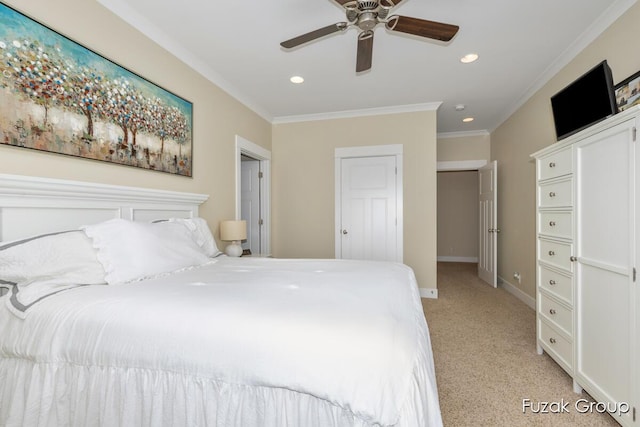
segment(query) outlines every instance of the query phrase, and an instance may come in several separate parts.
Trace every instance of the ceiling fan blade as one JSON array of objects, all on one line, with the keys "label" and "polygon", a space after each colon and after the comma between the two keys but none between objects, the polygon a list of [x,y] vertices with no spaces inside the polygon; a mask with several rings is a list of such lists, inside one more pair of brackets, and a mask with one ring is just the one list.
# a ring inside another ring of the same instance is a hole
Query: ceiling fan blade
[{"label": "ceiling fan blade", "polygon": [[459,26],[444,23],[403,16],[394,15],[386,22],[386,28],[390,30],[423,37],[440,40],[446,42],[451,40],[459,30]]},{"label": "ceiling fan blade", "polygon": [[381,0],[380,3],[381,6],[388,7],[395,7],[404,0]]},{"label": "ceiling fan blade", "polygon": [[356,65],[356,72],[362,72],[370,69],[372,65],[373,42],[373,38],[374,32],[369,30],[361,32],[358,36],[357,58]]},{"label": "ceiling fan blade", "polygon": [[340,22],[310,32],[280,43],[281,46],[285,48],[292,48],[311,41],[325,36],[339,31],[345,30],[349,25],[345,22]]},{"label": "ceiling fan blade", "polygon": [[334,0],[334,1],[342,6],[343,6],[348,3],[356,3],[356,1],[354,0]]}]

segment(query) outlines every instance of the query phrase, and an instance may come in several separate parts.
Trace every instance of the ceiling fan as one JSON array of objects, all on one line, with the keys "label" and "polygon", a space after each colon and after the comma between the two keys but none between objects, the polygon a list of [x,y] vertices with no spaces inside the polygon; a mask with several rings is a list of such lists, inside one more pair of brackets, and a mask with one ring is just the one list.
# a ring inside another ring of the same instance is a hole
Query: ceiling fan
[{"label": "ceiling fan", "polygon": [[341,31],[354,26],[359,28],[356,67],[356,72],[366,71],[371,68],[372,62],[374,27],[383,23],[388,30],[449,42],[459,30],[459,26],[415,18],[397,15],[389,16],[391,10],[404,0],[334,0],[345,9],[347,22],[339,22],[296,37],[280,43],[282,47],[290,49],[319,38]]}]

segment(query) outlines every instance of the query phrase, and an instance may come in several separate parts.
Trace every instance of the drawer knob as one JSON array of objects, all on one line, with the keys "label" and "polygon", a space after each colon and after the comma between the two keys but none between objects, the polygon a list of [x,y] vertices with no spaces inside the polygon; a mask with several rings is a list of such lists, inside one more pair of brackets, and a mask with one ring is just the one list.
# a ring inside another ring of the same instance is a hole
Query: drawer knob
[{"label": "drawer knob", "polygon": [[549,279],[549,284],[553,286],[554,285],[556,285],[556,281],[552,279],[550,281]]},{"label": "drawer knob", "polygon": [[556,343],[556,339],[552,337],[552,338],[549,339],[549,341],[551,344],[555,344]]},{"label": "drawer knob", "polygon": [[556,163],[552,162],[550,162],[549,165],[550,168],[552,168],[556,167]]},{"label": "drawer knob", "polygon": [[549,251],[548,254],[550,256],[554,256],[555,254],[555,252],[553,251]]},{"label": "drawer knob", "polygon": [[570,259],[571,262],[575,262],[577,261],[577,257],[575,256],[571,256]]},{"label": "drawer knob", "polygon": [[554,221],[550,221],[549,224],[549,226],[554,227],[556,226],[556,222]]},{"label": "drawer knob", "polygon": [[554,192],[550,192],[549,195],[549,197],[554,198],[552,197],[556,197],[556,193]]},{"label": "drawer knob", "polygon": [[550,309],[549,312],[551,315],[555,315],[556,314],[556,310],[554,309]]}]

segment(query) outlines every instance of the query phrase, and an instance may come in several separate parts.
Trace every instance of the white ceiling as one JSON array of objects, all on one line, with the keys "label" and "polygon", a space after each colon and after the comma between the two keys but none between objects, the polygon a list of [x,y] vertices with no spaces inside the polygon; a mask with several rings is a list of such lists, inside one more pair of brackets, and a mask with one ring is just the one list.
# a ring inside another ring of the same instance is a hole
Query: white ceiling
[{"label": "white ceiling", "polygon": [[[98,0],[98,1],[268,120],[274,123],[355,114],[360,110],[373,109],[378,112],[427,109],[442,102],[438,112],[438,133],[492,131],[562,67],[637,0],[404,0],[392,13],[460,25],[460,31],[450,43],[444,43],[389,32],[382,26],[376,26],[372,70],[357,76],[355,70],[357,30],[353,28],[287,51],[278,46],[280,42],[327,25],[346,20],[342,8],[331,0],[245,0],[187,0],[180,2],[165,0]],[[470,52],[478,53],[481,59],[471,64],[462,64],[458,59]],[[305,84],[295,85],[288,81],[293,74],[305,77]],[[454,111],[455,104],[466,104],[465,112]],[[462,117],[475,116],[472,123],[462,123]]]}]

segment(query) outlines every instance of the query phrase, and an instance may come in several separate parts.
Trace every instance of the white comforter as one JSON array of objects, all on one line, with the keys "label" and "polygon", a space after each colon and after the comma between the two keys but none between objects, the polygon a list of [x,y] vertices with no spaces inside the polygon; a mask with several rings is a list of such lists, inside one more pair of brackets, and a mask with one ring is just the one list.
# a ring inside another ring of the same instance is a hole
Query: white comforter
[{"label": "white comforter", "polygon": [[120,286],[92,285],[66,291],[39,302],[25,319],[18,319],[0,303],[0,425],[227,425],[258,426],[399,425],[406,426],[441,425],[429,337],[412,270],[400,264],[358,261],[290,260],[222,257],[213,265]]}]

